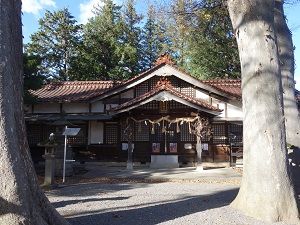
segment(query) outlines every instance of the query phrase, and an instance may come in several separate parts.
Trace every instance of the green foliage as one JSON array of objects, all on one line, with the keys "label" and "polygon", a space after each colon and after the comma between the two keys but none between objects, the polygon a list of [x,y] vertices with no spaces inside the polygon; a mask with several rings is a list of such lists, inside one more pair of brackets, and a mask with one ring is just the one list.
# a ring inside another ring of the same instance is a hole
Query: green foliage
[{"label": "green foliage", "polygon": [[86,24],[81,26],[76,24],[74,17],[65,9],[54,12],[46,11],[45,16],[39,21],[40,25],[39,31],[31,36],[31,42],[26,47],[26,53],[31,56],[37,56],[41,62],[37,69],[37,73],[49,79],[66,80],[120,80],[127,79],[151,67],[157,58],[163,53],[169,53],[176,60],[177,64],[198,78],[240,77],[240,69],[238,52],[228,13],[221,0],[172,0],[171,5],[162,10],[150,4],[145,21],[135,10],[135,0],[126,0],[123,6],[116,5],[113,0],[99,0],[104,3],[94,9],[95,16]]},{"label": "green foliage", "polygon": [[125,23],[121,15],[121,7],[113,3],[113,0],[103,0],[104,6],[95,9],[95,17],[91,18],[88,23],[84,26],[83,33],[83,41],[80,47],[80,51],[79,56],[72,67],[74,74],[73,79],[82,80],[100,80],[123,79],[128,78],[131,74],[129,70],[127,61],[130,57],[133,50],[124,41],[124,31]]},{"label": "green foliage", "polygon": [[240,65],[237,45],[234,37],[230,19],[228,13],[227,8],[219,2],[214,1],[214,4],[208,4],[210,1],[207,2],[208,6],[202,8],[198,8],[195,12],[195,14],[189,40],[190,60],[188,66],[192,74],[200,78],[221,78],[228,77],[235,78],[240,77]]},{"label": "green foliage", "polygon": [[124,35],[123,42],[125,46],[125,52],[128,54],[124,54],[124,58],[123,60],[125,64],[126,67],[128,68],[132,75],[136,75],[140,71],[139,58],[140,58],[142,54],[141,43],[141,33],[142,29],[140,28],[140,24],[143,17],[142,16],[137,14],[135,7],[135,1],[133,0],[127,0],[125,3],[124,9],[122,15],[124,22]]},{"label": "green foliage", "polygon": [[31,42],[27,45],[25,49],[27,54],[32,55],[39,56],[42,61],[41,65],[39,68],[39,73],[45,76],[50,79],[61,80],[69,80],[70,76],[69,70],[71,62],[73,61],[77,54],[77,50],[80,37],[79,33],[80,31],[80,26],[76,25],[76,21],[67,8],[53,12],[46,11],[45,16],[39,20],[39,30],[31,36]]},{"label": "green foliage", "polygon": [[149,69],[160,55],[166,52],[169,52],[170,50],[168,47],[168,42],[169,40],[167,35],[166,34],[165,24],[157,19],[157,14],[154,6],[150,5],[148,9],[147,15],[147,19],[143,28],[142,33],[142,38],[141,42],[142,50],[142,55],[140,59],[140,63],[142,70]]},{"label": "green foliage", "polygon": [[240,66],[237,45],[234,37],[230,19],[226,8],[223,4],[221,0],[204,0],[200,1],[190,0],[173,0],[170,7],[164,9],[166,15],[169,11],[169,19],[167,21],[168,34],[171,38],[170,47],[176,60],[178,65],[186,69],[193,75],[201,79],[218,78],[230,77],[235,78],[240,76]]},{"label": "green foliage", "polygon": [[46,78],[39,74],[39,68],[41,64],[42,61],[40,57],[36,56],[33,55],[29,56],[26,54],[23,55],[23,59],[24,83],[24,102],[27,104],[33,103],[35,101],[34,97],[30,94],[29,90],[35,90],[41,87],[45,79]]}]

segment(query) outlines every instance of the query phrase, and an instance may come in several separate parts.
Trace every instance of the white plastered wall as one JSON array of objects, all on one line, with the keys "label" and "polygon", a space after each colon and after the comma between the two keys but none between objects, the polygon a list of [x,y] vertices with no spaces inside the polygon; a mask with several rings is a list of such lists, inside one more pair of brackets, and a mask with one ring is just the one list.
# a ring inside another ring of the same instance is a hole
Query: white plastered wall
[{"label": "white plastered wall", "polygon": [[32,113],[60,113],[60,104],[56,103],[44,103],[40,104],[35,104],[34,107],[34,112]]},{"label": "white plastered wall", "polygon": [[238,117],[242,118],[243,117],[243,113],[241,108],[230,104],[227,104],[227,107],[228,117],[233,117],[237,118]]},{"label": "white plastered wall", "polygon": [[98,101],[93,103],[92,102],[91,111],[92,113],[96,113],[95,112],[99,113],[103,113],[104,111],[104,105],[102,101]]},{"label": "white plastered wall", "polygon": [[89,144],[102,144],[103,142],[103,137],[104,131],[103,133],[104,127],[104,123],[99,121],[90,121],[89,124]]},{"label": "white plastered wall", "polygon": [[62,109],[65,113],[88,113],[89,111],[89,104],[85,103],[64,103]]},{"label": "white plastered wall", "polygon": [[125,92],[120,95],[122,99],[130,99],[134,98],[134,91],[135,90],[131,89],[129,90],[126,92]]},{"label": "white plastered wall", "polygon": [[209,102],[210,98],[210,96],[205,93],[198,90],[196,90],[196,98],[198,98]]},{"label": "white plastered wall", "polygon": [[218,108],[223,110],[221,114],[217,117],[228,118],[228,119],[232,118],[242,118],[243,116],[242,108],[238,107],[228,103],[226,103],[222,101],[217,99],[213,99],[212,101],[212,105]]}]

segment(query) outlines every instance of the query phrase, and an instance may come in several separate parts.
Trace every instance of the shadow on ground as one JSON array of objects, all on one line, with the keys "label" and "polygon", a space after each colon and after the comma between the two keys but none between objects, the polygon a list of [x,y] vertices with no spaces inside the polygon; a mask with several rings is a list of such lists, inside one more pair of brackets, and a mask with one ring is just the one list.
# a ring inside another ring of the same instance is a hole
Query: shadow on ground
[{"label": "shadow on ground", "polygon": [[[192,214],[211,209],[217,208],[228,205],[232,201],[236,195],[239,190],[236,188],[228,190],[214,193],[214,194],[184,197],[170,202],[159,202],[154,205],[141,205],[137,208],[124,209],[120,209],[113,211],[108,212],[94,211],[90,211],[88,215],[69,215],[73,217],[67,219],[71,224],[78,225],[93,225],[97,224],[124,225],[153,225],[172,220]],[[92,201],[96,200],[97,199],[92,199]]]},{"label": "shadow on ground", "polygon": [[131,197],[114,197],[110,198],[90,198],[78,200],[70,200],[55,202],[51,204],[56,208],[59,208],[64,207],[68,205],[76,204],[87,203],[99,202],[106,201],[116,201],[125,200]]}]

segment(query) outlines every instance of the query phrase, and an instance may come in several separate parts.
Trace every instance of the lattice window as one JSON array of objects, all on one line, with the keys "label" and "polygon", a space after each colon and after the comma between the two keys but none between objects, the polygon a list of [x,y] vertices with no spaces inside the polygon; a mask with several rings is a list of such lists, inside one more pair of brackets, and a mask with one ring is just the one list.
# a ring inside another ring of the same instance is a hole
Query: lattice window
[{"label": "lattice window", "polygon": [[177,77],[173,76],[172,75],[169,79],[171,82],[171,84],[176,91],[180,92],[180,81]]},{"label": "lattice window", "polygon": [[49,137],[52,132],[53,134],[54,132],[55,136],[56,141],[60,141],[62,140],[61,136],[62,138],[62,132],[57,132],[57,130],[55,126],[51,126],[43,125],[42,128],[42,140],[43,142],[47,140],[48,140]]},{"label": "lattice window", "polygon": [[178,102],[177,102],[173,100],[171,101],[170,102],[170,109],[185,109],[190,107],[188,106],[187,106]]},{"label": "lattice window", "polygon": [[196,139],[195,135],[191,134],[189,131],[189,124],[187,123],[182,123],[184,124],[180,125],[180,137],[181,141],[187,141],[185,142],[192,141],[196,141]]},{"label": "lattice window", "polygon": [[[201,139],[202,142],[209,142],[211,140],[212,136],[210,135],[203,135],[203,137]],[[208,127],[204,127],[206,128],[203,128],[203,133],[207,134],[209,132],[207,132],[209,128]]]},{"label": "lattice window", "polygon": [[171,142],[176,142],[178,141],[178,137],[179,135],[176,130],[176,128],[177,124],[173,123],[170,126],[168,123],[167,128],[167,140]]},{"label": "lattice window", "polygon": [[158,109],[158,105],[159,106],[157,101],[153,101],[151,102],[150,102],[146,104],[139,107],[139,108],[144,109],[149,109],[153,110],[154,109]]},{"label": "lattice window", "polygon": [[243,128],[242,124],[231,124],[233,123],[229,124],[228,129],[229,135],[229,139],[230,143],[242,143],[243,135]]},{"label": "lattice window", "polygon": [[121,122],[120,120],[120,138],[122,142],[127,142],[128,141],[125,136],[124,133],[125,128],[126,130],[126,120],[122,120]]},{"label": "lattice window", "polygon": [[76,127],[76,128],[80,128],[80,129],[79,133],[75,136],[69,136],[67,141],[69,145],[82,145],[87,144],[87,125],[79,125],[77,126]]},{"label": "lattice window", "polygon": [[32,146],[37,144],[43,141],[42,127],[41,125],[31,124],[29,125],[27,125],[27,137],[29,145]]},{"label": "lattice window", "polygon": [[116,124],[105,124],[105,143],[108,144],[117,144],[118,142],[118,138],[119,126]]},{"label": "lattice window", "polygon": [[149,141],[149,124],[147,125],[143,122],[138,122],[140,123],[135,123],[135,141]]},{"label": "lattice window", "polygon": [[151,135],[150,135],[152,143],[153,142],[160,142],[164,140],[164,134],[162,132],[162,125],[158,126],[160,125],[156,124],[154,126],[154,134],[152,133],[153,129],[152,131],[152,125],[150,125],[150,129]]},{"label": "lattice window", "polygon": [[147,81],[145,82],[144,82],[140,84],[136,87],[136,97],[137,97],[144,94],[148,92],[148,81]]},{"label": "lattice window", "polygon": [[216,144],[226,144],[226,139],[227,141],[226,134],[226,130],[225,125],[224,123],[220,124],[222,123],[218,124],[214,124],[212,125],[213,139],[213,143]]},{"label": "lattice window", "polygon": [[150,90],[154,89],[154,88],[157,84],[157,83],[160,79],[160,77],[156,76],[155,76],[149,80],[150,88]]},{"label": "lattice window", "polygon": [[193,97],[195,98],[196,96],[196,91],[190,84],[186,82],[182,82],[181,85],[181,93],[182,93],[188,96]]}]

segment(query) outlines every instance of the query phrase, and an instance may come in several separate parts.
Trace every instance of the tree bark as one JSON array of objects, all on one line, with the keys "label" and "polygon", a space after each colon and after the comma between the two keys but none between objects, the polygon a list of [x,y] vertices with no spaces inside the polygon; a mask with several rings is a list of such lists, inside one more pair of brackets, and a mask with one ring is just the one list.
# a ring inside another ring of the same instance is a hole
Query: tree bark
[{"label": "tree bark", "polygon": [[0,224],[4,224],[13,225],[17,224],[40,225],[60,224],[61,225],[68,224],[57,212],[48,200],[38,185],[36,176],[31,159],[27,142],[23,112],[22,88],[23,84],[22,57],[22,42],[21,19],[21,0],[1,0],[0,3],[0,150],[0,191]]},{"label": "tree bark", "polygon": [[274,0],[228,0],[228,7],[231,19],[237,40],[240,58],[242,74],[242,87],[244,122],[244,137],[243,141],[244,149],[244,171],[240,190],[235,200],[233,201],[232,206],[242,211],[247,215],[263,220],[272,222],[281,221],[285,221],[295,223],[299,222],[299,215],[294,190],[289,177],[286,144],[285,127],[283,113],[283,105],[282,88],[278,56],[276,39],[274,29]]},{"label": "tree bark", "polygon": [[290,164],[292,172],[293,177],[293,181],[296,187],[300,188],[300,131],[300,119],[298,107],[295,96],[294,65],[295,65],[294,58],[294,48],[292,39],[292,35],[287,25],[286,20],[284,15],[283,0],[275,0],[274,20],[275,24],[275,30],[277,39],[278,51],[279,56],[281,73],[283,90],[283,95],[284,109],[286,132],[286,139],[288,144],[289,149],[289,158],[291,162]]}]

